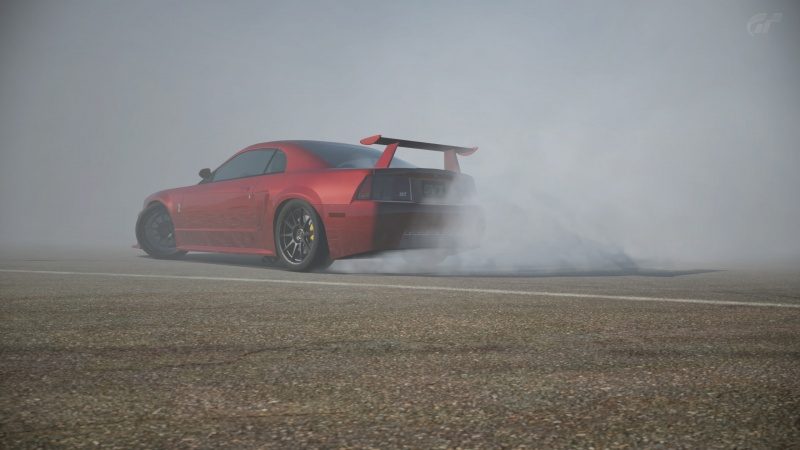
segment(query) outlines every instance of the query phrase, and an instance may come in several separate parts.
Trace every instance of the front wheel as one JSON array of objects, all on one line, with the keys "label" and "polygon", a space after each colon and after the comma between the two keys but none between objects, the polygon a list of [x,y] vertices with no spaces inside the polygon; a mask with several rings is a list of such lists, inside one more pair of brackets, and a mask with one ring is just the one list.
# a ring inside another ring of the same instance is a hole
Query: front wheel
[{"label": "front wheel", "polygon": [[281,209],[274,227],[276,253],[283,266],[292,271],[305,271],[317,268],[323,268],[330,264],[324,230],[321,219],[314,209],[306,202],[299,200],[291,200]]},{"label": "front wheel", "polygon": [[184,256],[187,252],[179,250],[176,247],[173,222],[166,208],[163,205],[158,204],[147,207],[140,215],[136,227],[136,236],[140,247],[149,255],[155,258],[162,259],[176,259]]}]

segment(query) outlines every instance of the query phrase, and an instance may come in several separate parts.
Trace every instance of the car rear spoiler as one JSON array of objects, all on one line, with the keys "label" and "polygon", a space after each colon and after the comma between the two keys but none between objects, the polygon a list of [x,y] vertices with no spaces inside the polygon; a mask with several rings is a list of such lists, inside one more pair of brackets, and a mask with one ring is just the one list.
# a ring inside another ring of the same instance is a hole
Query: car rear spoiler
[{"label": "car rear spoiler", "polygon": [[421,149],[435,151],[440,151],[444,153],[444,169],[454,172],[460,173],[460,167],[458,162],[457,155],[467,156],[476,152],[479,147],[463,147],[398,139],[385,137],[379,135],[375,135],[361,139],[360,143],[364,145],[374,145],[372,144],[386,145],[386,149],[376,163],[374,168],[388,168],[398,147]]}]

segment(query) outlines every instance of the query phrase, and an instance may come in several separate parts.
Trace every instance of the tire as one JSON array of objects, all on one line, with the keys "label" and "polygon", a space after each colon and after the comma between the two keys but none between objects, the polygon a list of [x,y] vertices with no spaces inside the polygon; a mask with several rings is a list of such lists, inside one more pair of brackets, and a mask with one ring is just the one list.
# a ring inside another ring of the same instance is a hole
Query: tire
[{"label": "tire", "polygon": [[140,215],[136,225],[136,236],[140,247],[149,255],[158,259],[177,259],[182,257],[188,252],[176,249],[174,234],[174,226],[171,218],[166,208],[160,204],[155,204],[146,208]]},{"label": "tire", "polygon": [[291,200],[281,208],[274,226],[274,234],[275,248],[278,259],[285,268],[292,271],[307,271],[327,267],[330,263],[327,243],[322,220],[312,206],[301,200]]}]

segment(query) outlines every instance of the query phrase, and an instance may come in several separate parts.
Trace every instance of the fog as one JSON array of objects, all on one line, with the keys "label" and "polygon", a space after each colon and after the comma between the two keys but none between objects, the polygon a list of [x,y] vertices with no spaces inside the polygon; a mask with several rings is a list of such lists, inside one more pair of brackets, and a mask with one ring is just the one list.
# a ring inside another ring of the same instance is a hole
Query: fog
[{"label": "fog", "polygon": [[[161,189],[196,183],[199,168],[215,167],[235,151],[253,143],[281,139],[318,139],[353,143],[376,132],[393,137],[480,147],[477,153],[461,160],[462,170],[474,177],[490,222],[482,249],[450,260],[447,264],[495,267],[715,267],[800,261],[800,146],[800,9],[796,2],[544,2],[434,1],[249,2],[105,1],[4,1],[0,12],[0,245],[129,246],[135,242],[133,226],[145,195]],[[780,20],[758,29],[747,24],[757,13],[780,14]],[[407,150],[404,159],[426,158]]]}]

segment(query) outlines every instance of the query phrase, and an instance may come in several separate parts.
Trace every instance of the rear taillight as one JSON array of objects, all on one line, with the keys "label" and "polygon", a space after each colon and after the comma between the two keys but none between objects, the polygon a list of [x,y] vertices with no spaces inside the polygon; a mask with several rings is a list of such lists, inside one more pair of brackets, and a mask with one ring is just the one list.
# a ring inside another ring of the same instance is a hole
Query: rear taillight
[{"label": "rear taillight", "polygon": [[402,175],[377,174],[367,176],[356,191],[355,200],[362,200],[389,201],[400,202],[409,202],[413,201],[411,180],[408,176]]},{"label": "rear taillight", "polygon": [[370,200],[372,193],[372,175],[367,175],[360,185],[356,192],[355,200]]}]

